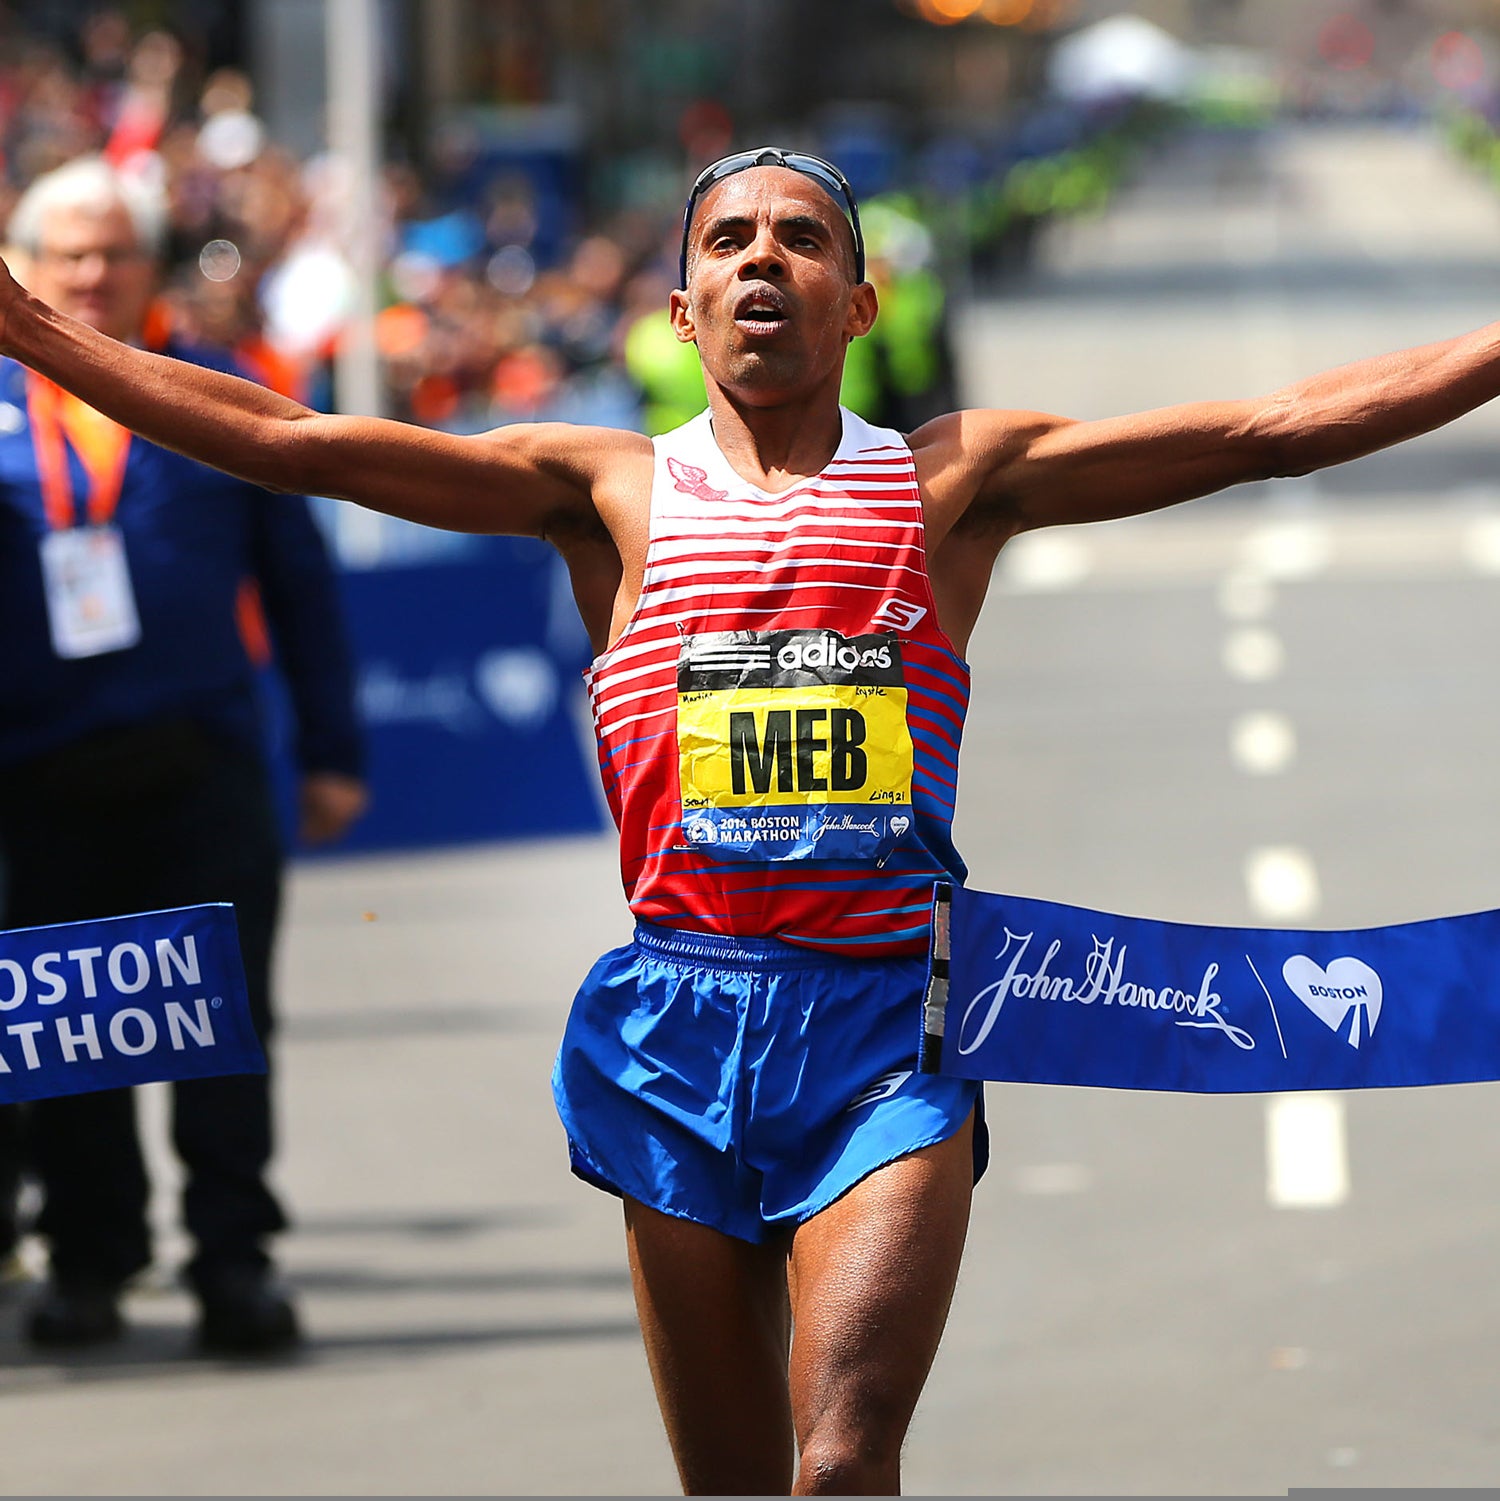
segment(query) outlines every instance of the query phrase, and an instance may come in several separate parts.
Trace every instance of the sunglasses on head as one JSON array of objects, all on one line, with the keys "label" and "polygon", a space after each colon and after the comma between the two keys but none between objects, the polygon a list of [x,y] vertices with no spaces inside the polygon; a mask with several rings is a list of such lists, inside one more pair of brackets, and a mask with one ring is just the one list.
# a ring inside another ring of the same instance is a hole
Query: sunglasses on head
[{"label": "sunglasses on head", "polygon": [[840,170],[830,162],[811,154],[768,146],[727,155],[706,167],[694,182],[684,212],[679,270],[681,287],[686,289],[689,233],[695,208],[704,193],[719,182],[742,171],[757,167],[776,166],[795,171],[816,183],[843,208],[853,230],[855,250],[855,276],[858,283],[865,279],[865,247],[856,200],[852,188]]}]

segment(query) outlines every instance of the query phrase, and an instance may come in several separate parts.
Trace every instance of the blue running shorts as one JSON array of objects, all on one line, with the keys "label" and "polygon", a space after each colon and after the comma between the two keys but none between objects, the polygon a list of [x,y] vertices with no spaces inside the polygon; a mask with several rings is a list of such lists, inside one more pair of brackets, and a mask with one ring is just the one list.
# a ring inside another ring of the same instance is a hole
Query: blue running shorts
[{"label": "blue running shorts", "polygon": [[642,925],[632,943],[607,954],[594,966],[575,999],[553,1074],[554,1097],[569,1139],[572,1169],[586,1182],[755,1243],[816,1215],[872,1171],[900,1157],[948,1138],[975,1112],[975,1181],[989,1155],[977,1083],[917,1072],[926,960],[849,959],[768,939],[736,939]]}]

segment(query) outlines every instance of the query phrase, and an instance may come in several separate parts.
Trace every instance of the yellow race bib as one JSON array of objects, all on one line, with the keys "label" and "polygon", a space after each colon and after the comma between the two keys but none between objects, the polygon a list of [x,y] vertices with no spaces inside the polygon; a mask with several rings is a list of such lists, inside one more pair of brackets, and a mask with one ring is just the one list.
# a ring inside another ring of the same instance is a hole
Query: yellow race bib
[{"label": "yellow race bib", "polygon": [[766,861],[814,859],[880,863],[912,827],[911,790],[913,755],[898,638],[884,633],[847,638],[834,631],[718,632],[686,638],[679,658],[677,736],[684,839],[691,848],[719,859]]}]

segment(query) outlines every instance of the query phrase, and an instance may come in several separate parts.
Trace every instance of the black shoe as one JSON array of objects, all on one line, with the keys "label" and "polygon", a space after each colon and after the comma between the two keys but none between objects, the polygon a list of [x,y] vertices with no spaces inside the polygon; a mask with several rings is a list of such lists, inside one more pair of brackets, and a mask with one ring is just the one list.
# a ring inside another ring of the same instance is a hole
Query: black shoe
[{"label": "black shoe", "polygon": [[125,1326],[119,1307],[119,1285],[85,1281],[59,1280],[53,1278],[28,1310],[25,1320],[25,1336],[30,1343],[39,1347],[78,1349],[109,1343],[120,1338]]},{"label": "black shoe", "polygon": [[290,1350],[302,1342],[300,1325],[292,1301],[268,1270],[245,1267],[198,1278],[196,1289],[202,1309],[197,1341],[204,1352],[240,1355],[270,1354]]}]

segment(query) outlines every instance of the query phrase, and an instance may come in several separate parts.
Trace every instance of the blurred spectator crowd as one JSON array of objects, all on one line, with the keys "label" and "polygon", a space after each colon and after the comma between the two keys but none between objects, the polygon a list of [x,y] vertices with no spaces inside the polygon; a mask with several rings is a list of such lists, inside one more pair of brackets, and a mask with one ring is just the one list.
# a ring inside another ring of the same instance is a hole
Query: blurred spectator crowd
[{"label": "blurred spectator crowd", "polygon": [[[301,162],[267,138],[247,75],[225,67],[205,74],[167,30],[135,34],[120,11],[100,11],[81,28],[71,49],[23,36],[8,38],[0,56],[0,224],[32,178],[81,154],[95,152],[161,190],[169,211],[168,268],[153,317],[155,331],[230,350],[264,383],[323,409],[334,405],[333,356],[355,290],[346,250],[348,193],[340,162],[325,155]],[[408,164],[383,168],[380,224],[382,277],[377,332],[389,415],[465,432],[517,420],[561,419],[664,431],[705,404],[695,352],[676,343],[664,312],[675,277],[678,226],[654,211],[626,211],[545,254],[532,187],[523,173],[503,173],[459,195],[438,170],[425,177]],[[943,291],[932,269],[933,240],[914,215],[894,199],[869,215],[872,276],[881,285],[885,327],[852,362],[845,399],[871,419],[909,428],[952,402]]]}]

